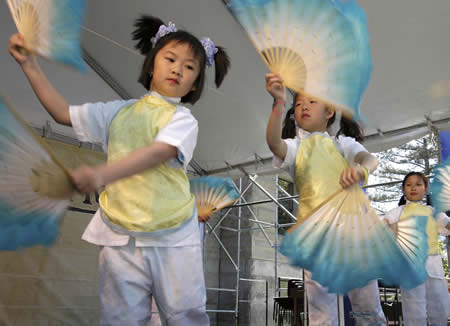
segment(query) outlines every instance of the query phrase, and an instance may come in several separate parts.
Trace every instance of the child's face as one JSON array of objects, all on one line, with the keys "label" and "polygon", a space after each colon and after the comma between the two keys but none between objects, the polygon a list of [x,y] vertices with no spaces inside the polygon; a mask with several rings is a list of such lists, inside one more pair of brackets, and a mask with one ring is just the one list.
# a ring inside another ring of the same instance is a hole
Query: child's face
[{"label": "child's face", "polygon": [[424,197],[427,189],[425,184],[423,180],[420,176],[416,175],[412,175],[407,178],[407,179],[404,186],[403,191],[406,198],[410,201],[421,201]]},{"label": "child's face", "polygon": [[307,97],[299,94],[297,97],[295,105],[295,118],[297,123],[299,127],[307,131],[312,132],[318,131],[323,133],[327,128],[328,120],[333,116],[334,112],[328,110],[323,102],[311,97]]},{"label": "child's face", "polygon": [[200,64],[198,59],[194,57],[193,52],[189,44],[172,41],[163,47],[155,56],[153,74],[151,85],[151,89],[165,96],[172,97],[182,97],[186,95],[192,90],[200,71]]}]

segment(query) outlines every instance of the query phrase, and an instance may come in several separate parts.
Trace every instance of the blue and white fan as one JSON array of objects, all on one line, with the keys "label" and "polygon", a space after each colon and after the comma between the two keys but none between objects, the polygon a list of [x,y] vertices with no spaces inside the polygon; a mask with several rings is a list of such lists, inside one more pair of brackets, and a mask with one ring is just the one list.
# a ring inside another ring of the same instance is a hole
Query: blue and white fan
[{"label": "blue and white fan", "polygon": [[270,70],[281,75],[287,87],[310,96],[316,97],[342,111],[344,115],[358,118],[360,100],[369,83],[372,67],[366,16],[355,0],[228,0],[227,6],[243,27]]},{"label": "blue and white fan", "polygon": [[239,194],[236,190],[231,179],[232,178],[225,178],[213,176],[202,176],[196,178],[190,179],[190,189],[196,198],[196,202],[199,219],[201,221],[207,221],[213,213],[217,212],[226,207],[234,203],[239,198]]},{"label": "blue and white fan", "polygon": [[6,0],[8,4],[11,14],[19,32],[23,35],[25,44],[25,50],[74,67],[83,71],[87,69],[82,58],[80,43],[81,27],[86,5],[85,0]]},{"label": "blue and white fan", "polygon": [[414,216],[398,223],[398,231],[394,234],[371,206],[370,202],[357,184],[337,193],[327,201],[315,209],[309,217],[292,227],[284,237],[279,251],[289,259],[291,264],[310,271],[313,279],[328,289],[330,293],[346,294],[353,289],[363,287],[375,279],[382,279],[388,284],[394,284],[409,289],[413,288],[423,283],[427,277],[425,266],[428,248],[426,230],[427,216]]},{"label": "blue and white fan", "polygon": [[0,250],[15,250],[40,245],[49,246],[53,244],[58,237],[60,222],[70,203],[74,190],[68,171],[64,167],[55,157],[44,142],[29,128],[21,117],[7,102],[5,98],[0,96]]},{"label": "blue and white fan", "polygon": [[441,212],[446,212],[450,210],[450,158],[444,162],[434,167],[434,176],[433,181],[431,185],[431,198],[434,209],[436,215]]}]

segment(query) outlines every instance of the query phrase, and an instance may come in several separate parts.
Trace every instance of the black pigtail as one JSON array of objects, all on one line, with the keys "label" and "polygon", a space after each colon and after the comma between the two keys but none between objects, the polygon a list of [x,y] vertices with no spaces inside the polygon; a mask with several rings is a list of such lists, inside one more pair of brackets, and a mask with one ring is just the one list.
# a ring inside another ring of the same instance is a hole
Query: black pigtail
[{"label": "black pigtail", "polygon": [[231,65],[229,57],[223,47],[217,46],[218,51],[217,52],[214,57],[215,67],[215,83],[217,88],[219,88],[223,81]]},{"label": "black pigtail", "polygon": [[133,40],[138,41],[135,47],[138,50],[145,56],[149,54],[153,47],[151,40],[151,38],[155,36],[158,31],[160,26],[164,24],[162,20],[156,17],[146,15],[142,15],[140,18],[136,19],[134,25],[135,29],[132,33]]},{"label": "black pigtail", "polygon": [[286,114],[282,131],[282,139],[296,138],[296,129],[295,116],[294,118],[295,112],[295,100],[294,103],[292,107],[288,110]]},{"label": "black pigtail", "polygon": [[148,90],[150,90],[150,88],[152,77],[150,73],[153,68],[153,62],[151,54],[153,47],[151,40],[151,38],[155,36],[158,31],[160,26],[164,24],[162,20],[156,17],[146,15],[142,15],[140,18],[136,19],[134,26],[135,26],[135,30],[133,31],[132,36],[133,40],[138,41],[135,47],[137,49],[146,57],[142,66],[141,74],[140,75],[138,81],[141,84]]},{"label": "black pigtail", "polygon": [[364,134],[362,129],[360,125],[355,121],[351,119],[341,116],[340,124],[340,128],[336,136],[337,137],[342,134],[346,136],[354,138],[355,140],[359,142],[363,141],[364,137]]}]

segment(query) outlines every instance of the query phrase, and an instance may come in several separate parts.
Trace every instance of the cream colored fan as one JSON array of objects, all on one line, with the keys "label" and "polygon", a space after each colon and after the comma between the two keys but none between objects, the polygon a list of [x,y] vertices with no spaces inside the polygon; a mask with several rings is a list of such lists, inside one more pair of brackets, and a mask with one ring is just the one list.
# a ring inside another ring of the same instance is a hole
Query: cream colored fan
[{"label": "cream colored fan", "polygon": [[221,178],[213,176],[204,176],[202,177],[198,177],[190,180],[190,190],[195,196],[199,219],[201,221],[207,221],[212,214],[233,203],[240,197],[230,178]]},{"label": "cream colored fan", "polygon": [[47,146],[26,124],[18,114],[4,98],[0,96],[0,235],[0,250],[15,250],[40,244],[50,246],[58,237],[60,221],[70,202],[74,189],[68,172],[54,156]]},{"label": "cream colored fan", "polygon": [[82,58],[80,43],[80,29],[85,8],[85,0],[6,0],[15,23],[20,34],[24,35],[25,49],[31,52],[72,66],[80,70],[86,70],[85,64]]},{"label": "cream colored fan", "polygon": [[359,103],[369,81],[372,67],[366,16],[355,0],[231,0],[226,3],[232,13],[244,28],[255,47],[271,71],[280,74],[289,88],[318,98],[340,109],[348,116],[359,115]]},{"label": "cream colored fan", "polygon": [[400,228],[400,234],[397,238],[376,213],[364,193],[357,184],[347,189],[338,191],[328,200],[313,211],[307,219],[290,229],[283,241],[280,251],[291,260],[292,264],[310,270],[313,278],[333,293],[346,293],[352,289],[366,286],[372,279],[382,279],[389,284],[396,284],[407,288],[411,288],[423,283],[426,278],[425,262],[427,255],[426,219],[420,217],[404,222],[404,228]]}]

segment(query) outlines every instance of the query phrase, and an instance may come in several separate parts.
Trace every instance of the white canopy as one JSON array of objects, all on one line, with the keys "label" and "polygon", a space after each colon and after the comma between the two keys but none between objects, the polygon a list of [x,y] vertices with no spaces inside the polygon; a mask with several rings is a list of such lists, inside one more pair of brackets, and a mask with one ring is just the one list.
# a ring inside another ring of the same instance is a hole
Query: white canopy
[{"label": "white canopy", "polygon": [[[240,26],[226,8],[222,0],[184,0],[146,1],[90,0],[85,26],[89,31],[84,32],[83,44],[89,63],[100,75],[91,71],[85,75],[53,63],[45,63],[44,68],[55,85],[70,102],[75,104],[92,101],[117,99],[118,95],[108,86],[107,81],[123,97],[139,97],[146,91],[137,82],[143,58],[133,50],[133,43],[130,36],[135,18],[144,13],[158,16],[166,22],[173,21],[180,28],[185,28],[200,37],[207,36],[227,49],[232,61],[232,68],[222,87],[216,91],[213,81],[213,67],[208,73],[207,88],[202,99],[193,107],[193,113],[199,121],[200,131],[193,167],[208,173],[218,173],[227,169],[227,165],[261,166],[256,161],[268,162],[271,155],[265,141],[265,130],[271,108],[271,97],[265,92],[264,77],[267,69]],[[426,134],[431,124],[441,130],[449,129],[450,109],[450,43],[448,35],[450,31],[450,2],[446,0],[421,1],[417,0],[360,0],[359,4],[365,9],[368,17],[374,68],[371,82],[362,102],[361,111],[367,122],[365,132],[368,136],[365,145],[372,151],[378,151],[395,146]],[[19,68],[8,55],[6,50],[8,39],[15,29],[6,6],[3,2],[0,6],[0,40],[4,49],[0,55],[1,68],[0,91],[7,93],[33,125],[42,125],[50,119],[38,103]],[[58,126],[52,122],[52,129],[73,137],[71,129]]]}]

